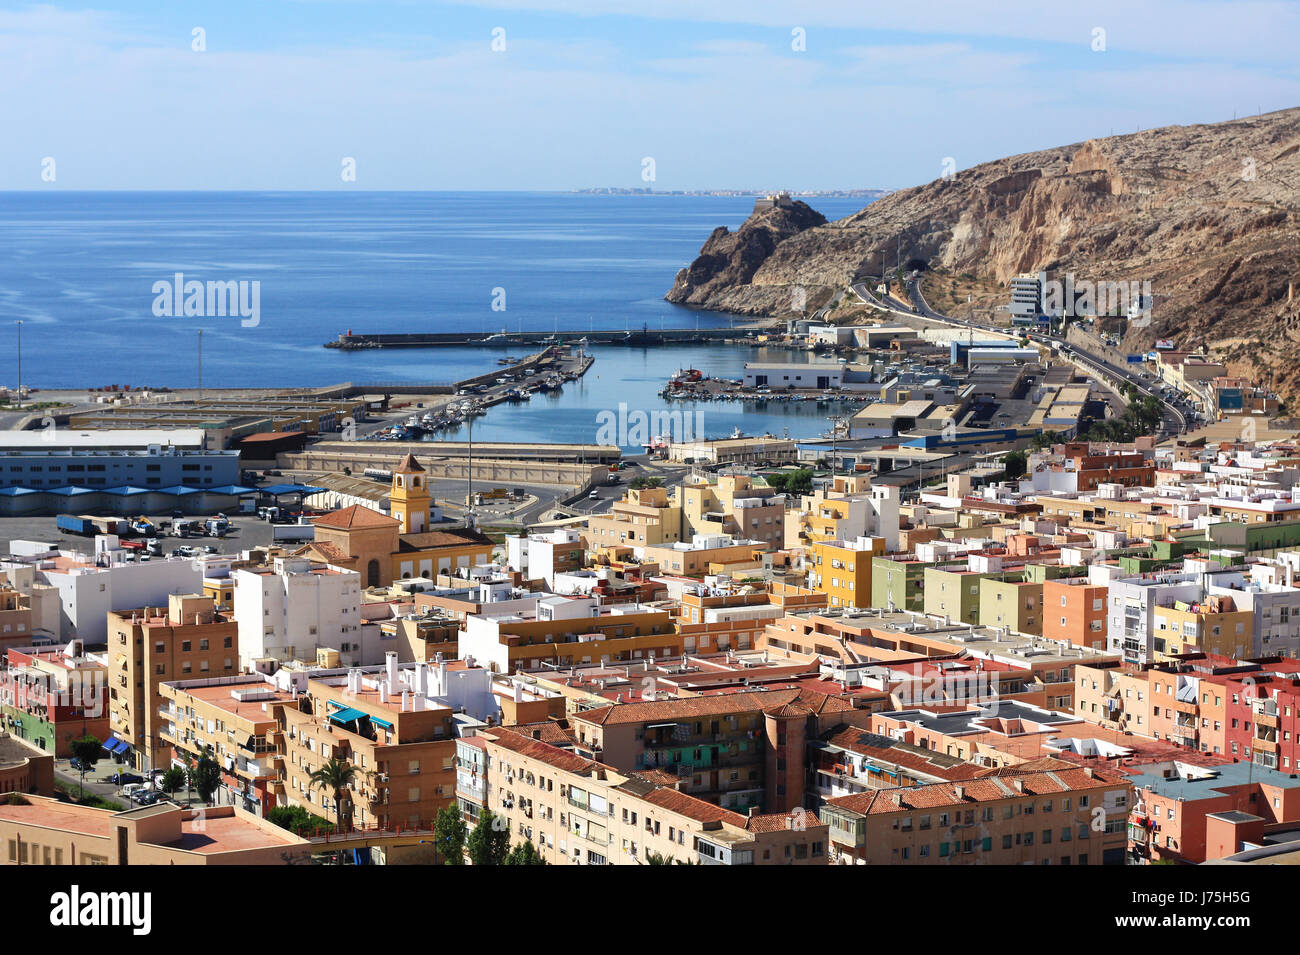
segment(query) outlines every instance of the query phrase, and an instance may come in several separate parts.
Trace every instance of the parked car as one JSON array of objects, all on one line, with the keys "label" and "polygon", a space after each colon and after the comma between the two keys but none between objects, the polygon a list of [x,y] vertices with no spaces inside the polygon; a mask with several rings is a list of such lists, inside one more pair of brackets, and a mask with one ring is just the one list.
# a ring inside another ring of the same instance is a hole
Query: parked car
[{"label": "parked car", "polygon": [[131,798],[140,805],[145,806],[152,805],[163,799],[163,794],[155,790],[143,790],[132,794]]},{"label": "parked car", "polygon": [[127,784],[135,784],[144,782],[144,778],[137,774],[129,772],[123,772],[119,771],[109,778],[114,785],[123,786]]},{"label": "parked car", "polygon": [[77,772],[90,772],[93,767],[74,757],[70,761],[71,769]]},{"label": "parked car", "polygon": [[143,783],[132,783],[121,787],[120,794],[125,797],[134,800],[136,796],[146,791]]}]

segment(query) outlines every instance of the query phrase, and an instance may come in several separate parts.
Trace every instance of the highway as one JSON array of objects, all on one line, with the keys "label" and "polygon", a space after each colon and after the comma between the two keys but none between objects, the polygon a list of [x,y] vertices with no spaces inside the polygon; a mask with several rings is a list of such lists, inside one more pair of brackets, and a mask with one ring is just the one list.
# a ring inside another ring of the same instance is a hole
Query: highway
[{"label": "highway", "polygon": [[[1062,355],[1072,357],[1080,363],[1117,381],[1129,383],[1139,394],[1153,396],[1162,403],[1162,415],[1159,435],[1164,438],[1187,432],[1187,419],[1183,411],[1160,395],[1143,376],[1125,367],[1119,367],[1092,353],[1068,343],[1060,336],[1027,330],[1026,335],[1030,340],[1050,347]],[[926,318],[958,326],[1008,335],[1006,331],[985,323],[961,320],[942,315],[931,308],[925,300],[920,288],[919,276],[914,275],[906,282],[907,294],[918,314]]]}]

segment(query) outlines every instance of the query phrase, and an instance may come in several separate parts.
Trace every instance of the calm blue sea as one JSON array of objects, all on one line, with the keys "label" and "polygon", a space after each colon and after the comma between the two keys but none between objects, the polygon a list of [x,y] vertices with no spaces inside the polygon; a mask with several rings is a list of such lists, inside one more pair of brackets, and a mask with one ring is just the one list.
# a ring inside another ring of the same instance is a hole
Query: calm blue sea
[{"label": "calm blue sea", "polygon": [[[728,317],[685,309],[662,301],[678,269],[692,259],[713,228],[739,226],[752,208],[753,199],[713,197],[625,197],[519,193],[0,193],[0,384],[16,379],[13,321],[22,320],[24,382],[38,388],[118,385],[187,387],[197,383],[196,331],[203,328],[203,374],[205,386],[320,385],[343,381],[448,381],[493,368],[502,353],[481,348],[343,351],[321,347],[341,332],[474,331],[717,326]],[[655,395],[669,373],[683,364],[734,376],[753,353],[744,347],[600,349],[590,379],[542,407],[539,398],[520,408],[499,407],[475,424],[475,435],[493,439],[526,423],[554,440],[581,440],[596,410],[627,401],[644,410],[660,406]],[[188,280],[260,282],[259,324],[243,328],[238,317],[157,317],[154,284],[180,273]],[[762,431],[768,416],[711,408],[720,434],[736,426]],[[804,434],[827,427],[817,414],[801,410],[770,414],[776,431],[797,419]],[[832,220],[859,210],[862,199],[818,199],[812,204]]]}]

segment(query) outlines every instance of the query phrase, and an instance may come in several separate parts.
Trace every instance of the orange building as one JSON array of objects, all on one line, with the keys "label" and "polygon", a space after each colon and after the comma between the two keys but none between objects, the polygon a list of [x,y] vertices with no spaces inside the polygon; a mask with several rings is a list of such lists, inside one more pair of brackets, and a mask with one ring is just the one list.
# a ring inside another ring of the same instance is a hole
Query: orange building
[{"label": "orange building", "polygon": [[1086,577],[1047,579],[1043,584],[1042,609],[1042,633],[1045,638],[1062,641],[1099,650],[1105,650],[1107,635],[1106,612],[1107,586],[1088,584]]}]

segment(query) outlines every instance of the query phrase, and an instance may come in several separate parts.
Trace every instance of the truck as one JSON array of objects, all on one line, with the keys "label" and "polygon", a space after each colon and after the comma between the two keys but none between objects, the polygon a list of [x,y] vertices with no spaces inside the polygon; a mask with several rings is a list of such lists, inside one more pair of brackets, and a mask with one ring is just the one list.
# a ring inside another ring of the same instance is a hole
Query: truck
[{"label": "truck", "polygon": [[203,531],[209,536],[216,537],[224,537],[229,530],[229,521],[222,515],[218,515],[217,517],[204,521],[202,527]]},{"label": "truck", "polygon": [[132,533],[138,536],[147,537],[155,537],[157,534],[157,529],[155,525],[144,516],[139,516],[129,521],[129,528]]},{"label": "truck", "polygon": [[272,543],[289,542],[309,542],[314,540],[315,530],[314,524],[276,524],[272,529]]},{"label": "truck", "polygon": [[58,530],[85,536],[91,536],[98,532],[91,518],[64,514],[56,516],[56,526]]}]

